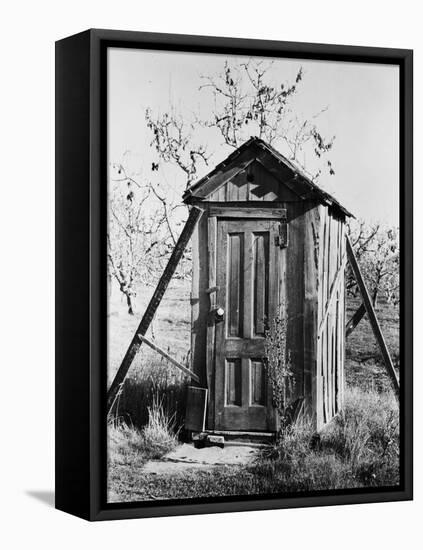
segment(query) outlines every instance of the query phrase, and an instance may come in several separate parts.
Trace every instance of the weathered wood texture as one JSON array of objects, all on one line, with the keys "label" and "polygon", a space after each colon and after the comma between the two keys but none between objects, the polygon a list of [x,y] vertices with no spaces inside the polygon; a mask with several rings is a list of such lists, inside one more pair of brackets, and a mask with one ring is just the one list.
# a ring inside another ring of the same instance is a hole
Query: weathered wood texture
[{"label": "weathered wood texture", "polygon": [[190,211],[189,216],[182,232],[173,250],[166,267],[158,283],[154,293],[150,301],[119,368],[111,385],[108,391],[107,400],[107,410],[108,414],[112,411],[118,394],[122,387],[129,369],[141,345],[141,341],[139,335],[145,335],[150,325],[154,315],[158,307],[185,249],[201,216],[203,211],[196,207],[192,207]]},{"label": "weathered wood texture", "polygon": [[304,214],[304,302],[303,328],[304,350],[304,399],[303,414],[311,418],[315,418],[316,403],[321,401],[321,379],[317,375],[317,341],[319,294],[319,253],[321,244],[320,239],[320,233],[321,219],[324,215],[324,206],[309,205]]},{"label": "weathered wood texture", "polygon": [[257,200],[269,203],[281,196],[283,201],[290,202],[298,200],[312,200],[330,207],[343,216],[351,214],[332,196],[321,189],[285,157],[264,141],[256,137],[252,137],[207,175],[186,190],[183,199],[188,204],[193,204],[195,200],[242,201],[250,201]]},{"label": "weathered wood texture", "polygon": [[201,388],[190,386],[187,389],[187,404],[185,421],[184,426],[186,430],[201,432],[205,431],[206,423],[207,395],[209,391],[205,388]]},{"label": "weathered wood texture", "polygon": [[[298,200],[299,194],[294,192],[286,183],[292,179],[293,173],[288,167],[270,156],[268,152],[253,144],[252,150],[245,150],[239,154],[234,165],[221,165],[221,169],[215,171],[212,178],[206,179],[198,189],[193,192],[195,196],[217,201],[238,201],[257,200],[265,202],[276,200],[276,195],[286,192],[283,200],[292,200],[293,195]],[[279,184],[277,187],[275,182]]]},{"label": "weathered wood texture", "polygon": [[349,238],[346,235],[346,244],[348,259],[353,270],[355,278],[359,287],[370,323],[371,323],[372,329],[381,351],[389,377],[390,377],[396,396],[399,400],[399,383],[395,369],[393,365],[391,357],[382,333],[372,304],[371,299],[364,281]]},{"label": "weathered wood texture", "polygon": [[208,256],[207,260],[208,276],[208,289],[216,288],[216,290],[209,293],[209,308],[207,314],[207,351],[206,364],[202,367],[206,369],[209,392],[208,403],[208,411],[209,427],[214,429],[215,425],[215,395],[214,391],[215,385],[215,372],[216,350],[215,342],[216,332],[216,323],[214,313],[216,308],[217,300],[216,296],[218,291],[216,274],[217,254],[217,218],[213,216],[208,217],[207,235],[206,233]]},{"label": "weathered wood texture", "polygon": [[346,331],[345,329],[346,337],[347,339],[352,333],[366,314],[366,309],[364,304],[363,302],[348,321],[346,325]]},{"label": "weathered wood texture", "polygon": [[345,221],[328,208],[320,208],[321,218],[319,256],[319,274],[317,336],[317,359],[315,403],[316,426],[318,430],[333,418],[341,409],[343,405],[345,326],[345,283],[344,276],[346,259],[345,240]]},{"label": "weathered wood texture", "polygon": [[218,288],[216,295],[216,305],[224,309],[225,313],[222,320],[216,323],[215,360],[214,366],[215,378],[214,390],[215,428],[221,430],[235,429],[242,430],[274,430],[274,412],[264,366],[265,346],[265,329],[269,317],[274,318],[277,314],[278,298],[277,293],[279,248],[274,244],[277,233],[277,221],[266,219],[232,219],[228,220],[217,218],[216,284]]},{"label": "weathered wood texture", "polygon": [[[266,330],[276,317],[287,316],[286,345],[294,382],[289,388],[287,396],[287,414],[294,420],[303,415],[313,419],[316,428],[322,427],[339,411],[343,403],[343,388],[345,301],[344,275],[345,261],[345,215],[350,215],[335,199],[319,189],[277,152],[260,140],[253,138],[187,191],[183,199],[189,204],[199,204],[206,212],[207,222],[200,223],[193,247],[193,269],[192,320],[195,333],[192,340],[193,369],[209,388],[207,428],[217,430],[277,430],[279,421],[270,399],[272,390],[264,364]],[[218,306],[225,311],[222,317],[215,316]],[[203,345],[206,332],[206,353]]]},{"label": "weathered wood texture", "polygon": [[252,218],[281,219],[281,207],[275,208],[274,205],[265,207],[252,206],[249,204],[243,207],[238,202],[235,206],[225,205],[209,205],[209,215],[214,216],[227,217],[240,219],[245,218]]},{"label": "weathered wood texture", "polygon": [[289,188],[281,183],[281,174],[279,173],[277,178],[267,170],[260,160],[255,160],[249,163],[247,167],[241,170],[231,179],[222,184],[220,187],[209,195],[208,200],[213,201],[224,201],[228,202],[237,201],[293,201],[298,200],[298,196],[293,193]]},{"label": "weathered wood texture", "polygon": [[[194,281],[197,289],[193,308],[196,312],[193,327],[197,326],[198,320],[207,318],[207,355],[205,363],[201,363],[200,339],[197,334],[193,351],[194,370],[209,387],[207,426],[211,429],[267,429],[263,420],[258,420],[257,412],[240,415],[234,410],[245,392],[250,404],[259,399],[264,387],[269,394],[268,380],[260,387],[265,370],[256,359],[263,357],[263,344],[256,344],[253,339],[264,338],[265,318],[270,321],[276,316],[286,315],[288,319],[287,346],[295,382],[288,396],[288,404],[303,403],[301,414],[314,418],[316,426],[322,427],[341,409],[343,402],[344,324],[344,282],[343,271],[345,266],[344,223],[324,206],[312,201],[297,201],[288,203],[277,202],[279,209],[265,202],[261,208],[236,206],[231,210],[226,202],[222,206],[203,204],[209,216],[207,222],[199,225],[194,265],[205,261],[200,259],[207,245],[207,273],[200,282],[200,267],[194,267]],[[277,245],[278,224],[282,217],[278,212],[286,214],[289,231],[289,245],[281,250]],[[219,305],[225,309],[225,320],[217,323],[214,312]],[[262,230],[260,223],[273,224],[274,234]],[[276,307],[272,307],[269,293],[270,283]],[[252,239],[249,246],[245,245],[246,232]],[[267,256],[275,253],[272,268]],[[271,423],[275,430],[277,423],[274,415]],[[266,220],[266,211],[271,215]],[[239,353],[240,345],[244,351]]]},{"label": "weathered wood texture", "polygon": [[191,314],[191,359],[192,363],[191,368],[199,377],[202,385],[208,386],[206,369],[207,359],[207,330],[209,307],[209,298],[205,290],[209,287],[208,270],[208,228],[209,220],[205,214],[200,219],[192,237],[192,255],[193,259],[192,266]]},{"label": "weathered wood texture", "polygon": [[286,337],[287,343],[287,349],[290,360],[294,383],[288,398],[288,403],[293,403],[297,400],[304,399],[304,367],[305,363],[304,348],[304,314],[305,292],[304,269],[305,257],[304,240],[306,227],[305,216],[305,204],[302,202],[286,203],[287,208],[289,235],[289,247],[280,250],[280,255],[284,258],[285,270],[285,276],[283,294],[281,298],[280,308],[286,310],[280,314],[287,317],[288,325]]}]

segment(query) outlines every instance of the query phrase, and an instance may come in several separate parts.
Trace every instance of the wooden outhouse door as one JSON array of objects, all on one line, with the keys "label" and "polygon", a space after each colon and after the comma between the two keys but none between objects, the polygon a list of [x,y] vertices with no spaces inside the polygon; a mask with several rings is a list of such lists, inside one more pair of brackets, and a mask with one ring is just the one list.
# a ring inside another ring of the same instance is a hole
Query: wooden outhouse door
[{"label": "wooden outhouse door", "polygon": [[263,431],[275,429],[275,415],[272,405],[271,390],[264,364],[265,348],[265,332],[268,326],[268,320],[274,318],[277,313],[279,288],[280,256],[280,249],[277,245],[279,223],[278,219],[218,219],[217,224],[216,269],[216,280],[217,286],[216,305],[224,310],[222,319],[216,323],[215,360],[215,430]]}]

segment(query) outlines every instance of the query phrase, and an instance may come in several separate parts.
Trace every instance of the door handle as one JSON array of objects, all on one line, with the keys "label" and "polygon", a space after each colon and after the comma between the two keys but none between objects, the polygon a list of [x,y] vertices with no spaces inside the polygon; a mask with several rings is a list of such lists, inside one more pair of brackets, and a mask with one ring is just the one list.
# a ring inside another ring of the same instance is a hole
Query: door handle
[{"label": "door handle", "polygon": [[222,307],[217,307],[215,310],[215,318],[217,322],[219,322],[223,320],[225,311],[224,310]]}]

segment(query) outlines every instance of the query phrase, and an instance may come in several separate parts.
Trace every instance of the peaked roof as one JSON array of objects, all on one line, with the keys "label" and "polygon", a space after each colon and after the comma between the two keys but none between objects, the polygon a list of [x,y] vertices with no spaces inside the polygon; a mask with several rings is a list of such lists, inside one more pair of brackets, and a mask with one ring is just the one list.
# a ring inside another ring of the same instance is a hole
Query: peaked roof
[{"label": "peaked roof", "polygon": [[303,200],[317,200],[326,205],[335,208],[347,216],[355,217],[332,196],[323,190],[314,183],[296,166],[279,152],[270,145],[258,137],[252,137],[220,163],[208,174],[189,187],[185,192],[183,196],[184,202],[189,203],[195,198],[202,200],[210,193],[201,191],[207,191],[214,180],[218,180],[219,186],[234,177],[236,173],[230,168],[236,168],[240,155],[247,154],[250,149],[257,152],[265,152],[274,160],[283,164],[285,168],[291,172],[291,176],[288,180],[283,182]]}]

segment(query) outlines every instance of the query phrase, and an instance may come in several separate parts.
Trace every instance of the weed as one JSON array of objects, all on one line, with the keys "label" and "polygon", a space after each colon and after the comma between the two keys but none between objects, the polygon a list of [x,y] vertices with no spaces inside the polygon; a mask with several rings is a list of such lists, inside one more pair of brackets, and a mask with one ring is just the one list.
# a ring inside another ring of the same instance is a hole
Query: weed
[{"label": "weed", "polygon": [[[291,396],[295,381],[291,367],[290,355],[287,346],[287,334],[288,320],[285,314],[284,316],[274,318],[265,334],[265,359],[264,363],[272,388],[272,400],[281,421],[281,429],[284,429],[284,421],[290,394]],[[285,311],[284,306],[281,310]]]},{"label": "weed", "polygon": [[399,481],[399,439],[397,406],[393,395],[384,394],[352,388],[347,390],[345,410],[333,420],[319,436],[317,445],[313,443],[313,431],[310,424],[300,424],[287,427],[282,431],[278,444],[260,456],[250,470],[259,479],[258,484],[271,492],[280,491],[298,491],[369,486],[382,486],[397,485]]},{"label": "weed", "polygon": [[142,430],[142,435],[144,451],[150,458],[155,459],[161,458],[165,454],[175,448],[177,444],[177,432],[175,424],[175,415],[169,416],[166,411],[163,405],[163,401],[156,396],[153,400],[152,406],[148,407],[149,417],[148,424]]},{"label": "weed", "polygon": [[[385,487],[399,485],[399,428],[398,407],[367,319],[365,317],[347,341],[345,408],[317,437],[309,424],[282,427],[279,443],[262,453],[254,463],[248,466],[224,466],[208,471],[195,470],[170,476],[144,473],[143,464],[149,459],[161,456],[176,443],[175,431],[184,421],[187,380],[153,352],[143,346],[135,361],[119,401],[119,419],[109,426],[108,438],[109,460],[109,501],[121,501],[280,493],[363,487]],[[172,354],[182,362],[189,346],[189,289],[178,282],[164,298],[162,316],[155,319],[155,333],[159,346],[166,342],[172,348]],[[116,369],[136,326],[136,320],[126,314],[125,305],[117,305],[121,311],[116,316],[112,310],[109,320],[113,336],[109,343],[109,377]],[[378,315],[388,346],[398,367],[399,348],[398,311],[390,305],[379,303]],[[294,383],[289,374],[289,358],[286,354],[286,329],[282,323],[274,334],[274,345],[285,349],[285,361],[273,361],[274,368],[286,372],[279,387],[282,391],[281,406],[287,402],[286,383]],[[139,310],[143,310],[149,296],[139,293]],[[349,301],[349,315],[361,304]]]},{"label": "weed", "polygon": [[143,466],[148,460],[159,459],[176,447],[177,443],[177,437],[175,430],[174,417],[169,417],[163,406],[163,402],[156,398],[149,409],[149,419],[147,424],[141,431],[120,418],[109,423],[108,430],[108,498],[110,502],[119,500],[120,495],[136,485]]}]

